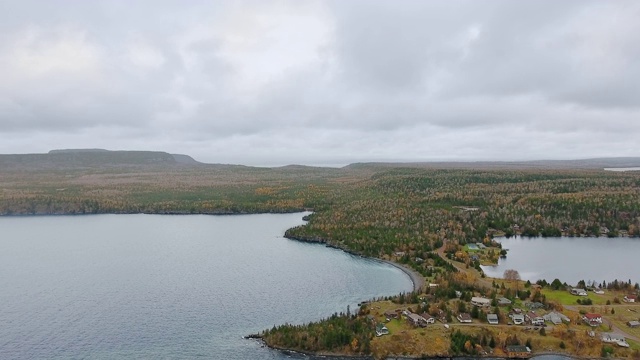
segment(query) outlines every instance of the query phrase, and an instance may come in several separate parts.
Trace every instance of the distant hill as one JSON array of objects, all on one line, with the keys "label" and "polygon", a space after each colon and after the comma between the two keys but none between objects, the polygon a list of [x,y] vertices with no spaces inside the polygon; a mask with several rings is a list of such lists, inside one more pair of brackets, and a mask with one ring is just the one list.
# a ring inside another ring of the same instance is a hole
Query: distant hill
[{"label": "distant hill", "polygon": [[179,161],[174,156],[166,152],[146,151],[112,151],[100,149],[67,149],[63,150],[53,150],[46,154],[16,154],[0,155],[0,168],[5,169],[44,170],[71,168],[127,167],[138,166],[147,166],[151,165],[160,166],[173,166],[182,163],[188,163],[188,158],[195,164],[195,160],[185,155],[178,155]]},{"label": "distant hill", "polygon": [[571,160],[545,160],[523,161],[488,161],[466,162],[428,162],[394,163],[376,162],[366,163],[356,163],[345,166],[344,169],[359,169],[393,167],[429,168],[438,169],[480,169],[484,170],[497,169],[592,169],[619,168],[640,167],[640,157],[618,157],[616,158],[602,158]]},{"label": "distant hill", "polygon": [[[56,149],[44,154],[0,154],[0,170],[45,170],[68,169],[121,168],[159,167],[163,168],[198,167],[222,170],[253,169],[268,169],[249,166],[225,164],[211,164],[198,162],[190,156],[182,154],[174,154],[158,151],[114,151],[102,149]],[[344,170],[375,170],[387,168],[398,168],[453,169],[476,169],[480,170],[503,169],[584,169],[627,168],[640,167],[640,157],[620,157],[616,158],[602,158],[571,160],[500,161],[454,162],[430,162],[388,163],[384,162],[354,163],[343,167]],[[288,172],[305,172],[324,171],[328,168],[300,165],[289,165],[272,168],[272,170]]]},{"label": "distant hill", "polygon": [[173,156],[177,163],[192,165],[202,164],[194,159],[190,156],[181,154],[170,154]]}]

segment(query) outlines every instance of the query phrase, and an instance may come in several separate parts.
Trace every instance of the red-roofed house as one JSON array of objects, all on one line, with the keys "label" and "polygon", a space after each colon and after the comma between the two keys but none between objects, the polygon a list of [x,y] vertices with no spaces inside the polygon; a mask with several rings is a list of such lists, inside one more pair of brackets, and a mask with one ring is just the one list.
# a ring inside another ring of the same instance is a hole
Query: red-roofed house
[{"label": "red-roofed house", "polygon": [[627,295],[623,298],[623,302],[624,301],[628,303],[635,303],[637,300],[637,295]]},{"label": "red-roofed house", "polygon": [[583,321],[584,321],[591,326],[598,326],[603,323],[602,322],[602,316],[599,314],[588,313],[583,316]]}]

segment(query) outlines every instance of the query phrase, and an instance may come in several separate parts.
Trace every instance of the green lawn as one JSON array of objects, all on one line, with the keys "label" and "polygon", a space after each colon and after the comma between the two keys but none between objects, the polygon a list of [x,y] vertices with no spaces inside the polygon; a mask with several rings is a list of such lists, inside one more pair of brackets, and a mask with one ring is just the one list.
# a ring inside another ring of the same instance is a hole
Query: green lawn
[{"label": "green lawn", "polygon": [[640,350],[640,343],[637,342],[633,340],[627,338],[627,342],[630,344],[630,348],[633,350]]},{"label": "green lawn", "polygon": [[546,296],[547,301],[554,301],[564,305],[578,305],[577,300],[580,299],[580,300],[588,298],[592,300],[594,305],[604,305],[606,302],[606,300],[590,292],[587,297],[581,296],[576,296],[571,294],[567,291],[563,290],[556,290],[544,289],[540,292]]}]

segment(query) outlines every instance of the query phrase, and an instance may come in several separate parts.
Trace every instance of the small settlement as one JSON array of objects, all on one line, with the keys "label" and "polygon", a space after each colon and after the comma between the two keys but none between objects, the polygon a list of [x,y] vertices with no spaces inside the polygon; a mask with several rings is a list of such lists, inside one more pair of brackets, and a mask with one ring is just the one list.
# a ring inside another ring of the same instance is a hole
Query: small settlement
[{"label": "small settlement", "polygon": [[[442,299],[443,287],[431,282],[423,295],[417,300],[419,304],[408,303],[404,306],[388,301],[366,304],[368,312],[376,310],[370,318],[376,322],[376,334],[378,338],[394,334],[410,334],[412,329],[424,329],[418,334],[427,337],[431,334],[439,338],[443,335],[454,337],[459,332],[465,333],[477,329],[481,329],[484,337],[496,342],[496,348],[487,347],[489,340],[484,346],[476,344],[472,354],[491,354],[514,358],[529,358],[540,344],[539,340],[547,336],[558,336],[562,339],[575,334],[582,329],[589,342],[597,341],[603,346],[613,346],[622,349],[633,348],[633,344],[624,333],[611,332],[611,322],[606,315],[611,313],[615,307],[570,305],[568,310],[557,302],[549,301],[548,297],[565,299],[572,299],[561,293],[573,295],[576,300],[587,298],[606,303],[607,295],[602,290],[573,287],[556,290],[550,290],[542,286],[526,286],[526,297],[509,291],[493,291],[489,293],[468,292],[463,289],[453,292]],[[628,310],[630,319],[623,323],[629,329],[640,329],[640,317],[634,316],[640,309],[640,303],[636,311],[632,306]],[[623,304],[636,305],[637,294],[628,294],[616,301],[619,307]],[[511,334],[506,342],[500,343],[496,340],[500,333]],[[443,352],[430,354],[435,356],[448,354]],[[600,313],[592,310],[605,310],[606,313]],[[599,300],[593,296],[603,296],[603,300]],[[424,339],[426,344],[435,340]]]}]

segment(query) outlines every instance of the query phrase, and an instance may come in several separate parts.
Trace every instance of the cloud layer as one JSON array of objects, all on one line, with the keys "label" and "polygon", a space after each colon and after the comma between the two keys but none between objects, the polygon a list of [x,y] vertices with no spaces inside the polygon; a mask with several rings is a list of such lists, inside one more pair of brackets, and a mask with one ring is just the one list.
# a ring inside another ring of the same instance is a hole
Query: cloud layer
[{"label": "cloud layer", "polygon": [[640,124],[640,4],[635,1],[484,1],[230,1],[226,2],[130,1],[89,2],[71,1],[0,1],[0,153],[44,152],[56,148],[92,148],[156,150],[191,154],[200,161],[268,165],[293,163],[314,164],[341,164],[355,161],[502,160],[551,159],[611,156],[640,156],[637,144]]}]

